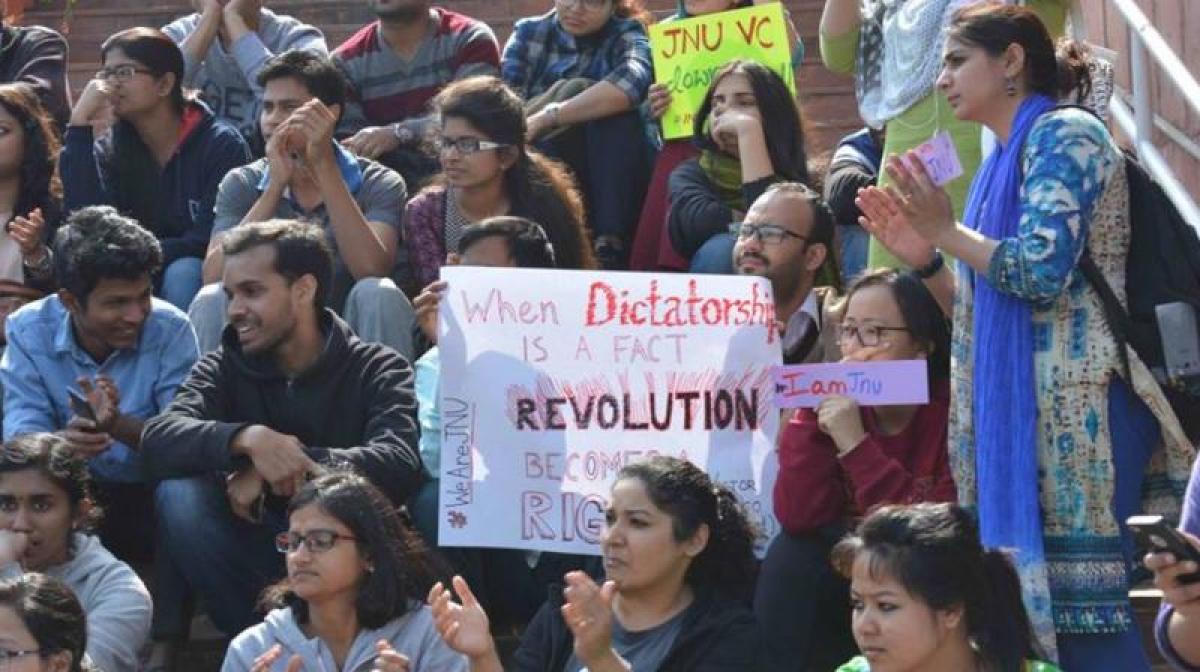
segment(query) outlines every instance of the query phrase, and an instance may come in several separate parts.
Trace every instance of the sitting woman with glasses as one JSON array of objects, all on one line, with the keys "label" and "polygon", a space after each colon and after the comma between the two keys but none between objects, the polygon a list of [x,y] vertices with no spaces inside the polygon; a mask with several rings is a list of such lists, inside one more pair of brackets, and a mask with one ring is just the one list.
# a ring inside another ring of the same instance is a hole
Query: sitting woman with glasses
[{"label": "sitting woman with glasses", "polygon": [[[803,123],[799,108],[783,80],[767,67],[751,60],[734,60],[717,71],[694,122],[694,143],[702,149],[699,157],[682,163],[671,174],[668,184],[669,211],[667,225],[673,247],[690,262],[690,271],[703,273],[733,273],[733,236],[726,232],[729,223],[742,220],[749,206],[773,183],[787,181],[809,183]],[[766,139],[770,128],[771,140]]]},{"label": "sitting woman with glasses", "polygon": [[767,649],[775,664],[790,669],[828,669],[851,654],[846,582],[838,579],[828,559],[832,547],[856,517],[881,504],[955,500],[955,489],[948,462],[947,441],[949,355],[949,325],[933,296],[913,273],[884,269],[866,272],[850,288],[842,306],[839,340],[845,362],[926,359],[931,401],[922,405],[862,407],[848,396],[827,396],[817,408],[800,410],[780,433],[778,449],[780,468],[774,491],[774,511],[784,530],[770,544],[763,566],[754,608],[766,631]]},{"label": "sitting woman with glasses", "polygon": [[[10,672],[95,672],[96,668],[86,654],[88,639],[88,623],[82,605],[69,587],[55,578],[41,574],[29,573],[0,584],[0,668]],[[108,668],[113,670],[138,669],[134,666]]]},{"label": "sitting woman with glasses", "polygon": [[430,609],[421,602],[435,576],[433,557],[407,528],[385,496],[365,478],[349,472],[334,472],[319,477],[305,485],[288,504],[289,529],[276,537],[277,550],[286,555],[288,578],[264,593],[264,606],[275,607],[262,623],[239,634],[230,645],[221,672],[305,670],[333,670],[387,672],[451,672],[468,669],[466,658],[447,647],[436,634]]},{"label": "sitting woman with glasses", "polygon": [[438,140],[442,173],[433,179],[435,183],[408,202],[404,219],[405,240],[416,287],[424,287],[438,279],[438,270],[446,261],[448,252],[455,250],[466,226],[493,216],[508,215],[523,217],[541,224],[554,248],[558,267],[572,269],[595,268],[595,262],[585,227],[582,199],[568,170],[526,145],[527,125],[521,99],[499,79],[492,77],[474,77],[448,85],[433,101],[440,118],[441,136]]},{"label": "sitting woman with glasses", "polygon": [[651,19],[641,0],[557,0],[547,14],[518,20],[501,58],[502,78],[527,102],[527,137],[545,151],[568,164],[577,177],[585,195],[596,255],[604,268],[623,268],[626,261],[626,244],[633,235],[650,175],[652,150],[640,109],[653,78],[650,47],[645,27]]},{"label": "sitting woman with glasses", "polygon": [[[221,179],[232,169],[250,162],[249,147],[237,130],[216,118],[204,104],[185,95],[181,85],[185,67],[182,52],[165,34],[153,28],[131,28],[108,38],[101,47],[103,67],[84,89],[71,114],[60,162],[66,209],[70,211],[89,205],[111,205],[152,231],[161,242],[164,260],[162,277],[155,281],[158,295],[185,311],[201,286],[201,269],[213,223],[215,199]],[[93,125],[106,123],[111,115],[117,122],[95,143]]]},{"label": "sitting woman with glasses", "polygon": [[[0,578],[17,579],[24,572],[39,572],[62,580],[75,595],[88,615],[86,649],[90,659],[104,670],[137,670],[140,653],[151,632],[151,597],[138,575],[126,564],[116,559],[91,532],[101,515],[91,496],[87,462],[74,454],[65,441],[53,434],[27,434],[7,442],[0,453]],[[82,651],[84,638],[79,636],[79,647]]]}]

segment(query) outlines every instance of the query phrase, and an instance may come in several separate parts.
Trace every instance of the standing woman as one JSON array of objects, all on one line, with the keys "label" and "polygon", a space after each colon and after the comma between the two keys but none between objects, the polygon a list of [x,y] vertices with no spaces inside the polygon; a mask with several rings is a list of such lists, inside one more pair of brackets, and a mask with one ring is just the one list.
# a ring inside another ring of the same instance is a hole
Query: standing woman
[{"label": "standing woman", "polygon": [[[103,67],[86,86],[71,114],[60,165],[67,210],[73,210],[90,205],[112,205],[153,232],[163,246],[164,276],[156,283],[158,295],[185,311],[201,285],[201,267],[211,232],[217,188],[228,171],[251,161],[248,146],[236,129],[216,119],[206,105],[185,95],[182,86],[184,63],[182,52],[166,35],[153,28],[131,28],[109,37],[101,47]],[[110,108],[117,121],[111,130],[93,143],[93,122],[103,117]]]},{"label": "standing woman", "polygon": [[732,274],[735,238],[728,226],[741,220],[752,203],[777,181],[809,183],[802,114],[786,84],[776,73],[758,62],[738,59],[728,63],[715,72],[708,91],[695,117],[693,143],[700,148],[700,157],[683,162],[671,174],[668,183],[668,230],[674,249],[690,261],[691,272]]},{"label": "standing woman", "polygon": [[423,288],[438,278],[438,271],[450,252],[457,249],[464,227],[493,216],[508,215],[523,217],[542,226],[554,249],[558,267],[572,269],[595,269],[595,260],[585,226],[583,200],[567,168],[543,155],[526,143],[527,126],[522,101],[509,87],[496,77],[480,76],[449,84],[433,101],[441,124],[438,146],[442,172],[433,178],[434,185],[422,191],[407,204],[404,219],[404,238],[417,286]]},{"label": "standing woman", "polygon": [[651,150],[639,110],[652,80],[651,57],[646,27],[651,17],[639,0],[555,0],[553,9],[544,15],[518,20],[502,55],[501,76],[528,104],[528,137],[551,155],[566,162],[575,173],[584,192],[597,259],[604,268],[622,268],[626,261],[626,245],[632,238],[650,174]]},{"label": "standing woman", "polygon": [[57,169],[60,144],[53,120],[32,87],[26,84],[0,84],[0,222],[5,223],[5,233],[0,235],[0,332],[8,314],[25,303],[40,298],[55,288],[52,254],[47,243],[59,223],[62,211],[62,188]]},{"label": "standing woman", "polygon": [[[1105,320],[1102,302],[1079,268],[1089,256],[1123,302],[1130,233],[1127,184],[1122,153],[1100,120],[1079,108],[1056,109],[1056,98],[1085,80],[1087,66],[1078,48],[1067,44],[1058,55],[1045,27],[1029,8],[980,4],[961,9],[951,21],[939,84],[960,119],[980,122],[996,134],[1000,145],[975,176],[963,223],[956,223],[947,191],[933,185],[913,153],[887,161],[896,188],[860,191],[865,227],[922,275],[943,306],[953,302],[951,457],[960,502],[977,507],[985,546],[1015,548],[1027,605],[1039,637],[1050,651],[1055,643],[1065,670],[1149,670],[1128,599],[1133,542],[1118,522],[1143,509],[1177,511],[1194,452],[1148,369],[1129,347],[1122,353]],[[939,249],[961,261],[957,274],[943,263]],[[1131,380],[1124,379],[1123,353],[1128,359]],[[1142,490],[1158,497],[1143,504]]]}]

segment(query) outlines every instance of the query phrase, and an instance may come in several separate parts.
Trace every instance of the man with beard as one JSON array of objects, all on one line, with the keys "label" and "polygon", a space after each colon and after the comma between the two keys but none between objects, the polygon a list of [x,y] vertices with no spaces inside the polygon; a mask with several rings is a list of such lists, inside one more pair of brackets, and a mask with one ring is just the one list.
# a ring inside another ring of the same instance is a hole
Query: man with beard
[{"label": "man with beard", "polygon": [[230,123],[246,137],[257,156],[262,154],[262,146],[256,137],[262,87],[257,84],[257,77],[266,62],[274,55],[290,49],[304,49],[323,55],[329,51],[321,31],[292,17],[276,14],[262,7],[262,0],[191,0],[194,13],[176,20],[162,29],[182,50],[185,61],[184,86],[197,90],[218,118]]},{"label": "man with beard", "polygon": [[147,475],[157,481],[160,542],[221,631],[232,636],[256,622],[253,606],[263,588],[283,575],[283,557],[275,551],[274,536],[287,528],[286,501],[306,480],[327,466],[348,465],[371,480],[399,506],[426,480],[417,448],[412,368],[404,358],[386,346],[361,342],[333,311],[323,308],[332,270],[332,257],[320,228],[293,220],[273,220],[240,225],[223,239],[224,267],[222,281],[229,303],[222,348],[202,358],[165,412],[147,423],[141,443]]},{"label": "man with beard", "polygon": [[473,76],[499,74],[499,47],[493,32],[485,23],[443,8],[431,6],[429,0],[367,0],[368,6],[380,19],[359,30],[334,51],[334,58],[352,83],[353,95],[339,128],[339,135],[348,135],[343,144],[358,155],[379,160],[400,172],[413,193],[437,170],[436,158],[423,153],[421,144],[430,128],[429,101],[449,82]]},{"label": "man with beard", "polygon": [[327,57],[296,49],[273,57],[260,72],[258,81],[263,89],[261,132],[267,143],[267,157],[229,172],[222,181],[216,198],[213,230],[204,266],[205,285],[188,310],[204,353],[217,348],[226,313],[224,296],[218,283],[222,272],[221,241],[237,225],[271,219],[303,219],[320,225],[335,253],[329,305],[345,319],[361,339],[386,345],[408,358],[412,357],[413,307],[390,277],[395,267],[401,236],[401,219],[406,196],[405,183],[396,172],[372,160],[352,155],[333,141],[333,133],[346,99],[345,78]]},{"label": "man with beard", "polygon": [[841,356],[837,340],[838,319],[832,309],[836,295],[832,287],[815,287],[816,278],[832,252],[834,225],[832,213],[819,194],[802,183],[782,182],[771,186],[749,208],[742,223],[733,226],[736,241],[733,253],[734,266],[739,274],[765,277],[771,282],[776,308],[776,317],[781,329],[784,360],[787,364],[838,361]]}]

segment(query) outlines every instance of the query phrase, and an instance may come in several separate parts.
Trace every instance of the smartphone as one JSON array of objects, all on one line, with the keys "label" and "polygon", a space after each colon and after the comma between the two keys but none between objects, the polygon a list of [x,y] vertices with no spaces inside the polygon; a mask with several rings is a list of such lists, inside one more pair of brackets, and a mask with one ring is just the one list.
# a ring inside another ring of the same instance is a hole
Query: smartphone
[{"label": "smartphone", "polygon": [[[1187,560],[1200,564],[1200,550],[1196,549],[1180,532],[1166,523],[1161,515],[1139,515],[1128,518],[1126,524],[1134,535],[1138,545],[1147,548],[1151,553],[1169,552],[1180,562]],[[1200,582],[1200,569],[1198,571],[1178,577],[1179,582],[1187,584]]]},{"label": "smartphone", "polygon": [[76,416],[96,422],[96,416],[93,408],[84,396],[72,389],[68,389],[68,393],[72,410]]}]

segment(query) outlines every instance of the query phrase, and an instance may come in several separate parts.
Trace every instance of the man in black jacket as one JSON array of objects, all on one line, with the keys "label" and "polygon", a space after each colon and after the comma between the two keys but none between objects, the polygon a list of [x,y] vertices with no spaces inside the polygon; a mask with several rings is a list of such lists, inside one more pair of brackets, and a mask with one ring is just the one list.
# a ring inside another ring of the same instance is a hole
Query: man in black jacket
[{"label": "man in black jacket", "polygon": [[206,606],[216,626],[230,636],[254,623],[253,605],[260,591],[283,572],[282,556],[275,551],[273,537],[288,526],[283,513],[284,501],[311,475],[326,465],[347,463],[368,477],[398,504],[414,493],[425,478],[417,448],[412,368],[403,357],[385,346],[361,342],[343,321],[324,306],[330,283],[332,255],[319,228],[287,219],[238,226],[222,243],[226,262],[223,274],[229,317],[221,348],[201,359],[165,413],[147,423],[141,444],[148,476],[161,481],[155,493],[160,513],[159,530],[164,548]]},{"label": "man in black jacket", "polygon": [[40,26],[19,26],[5,25],[2,18],[7,15],[7,3],[0,0],[0,83],[25,83],[33,87],[61,131],[66,125],[71,106],[67,75],[67,43],[63,36],[51,29]]}]

